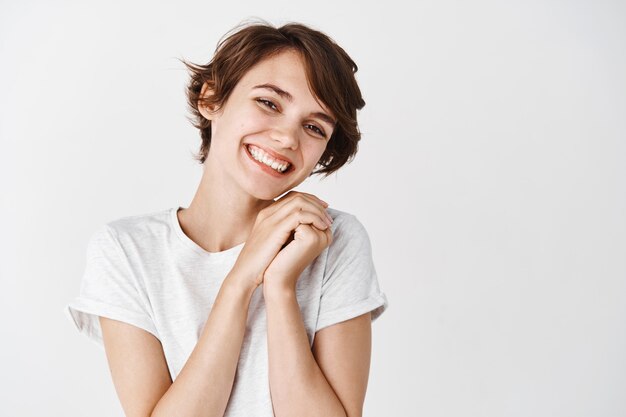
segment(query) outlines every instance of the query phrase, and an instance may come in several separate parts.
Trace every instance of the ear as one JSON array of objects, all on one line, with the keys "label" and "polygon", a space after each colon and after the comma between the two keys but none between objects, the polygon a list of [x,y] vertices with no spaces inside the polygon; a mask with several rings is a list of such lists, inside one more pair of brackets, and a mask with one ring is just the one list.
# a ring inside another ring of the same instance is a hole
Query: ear
[{"label": "ear", "polygon": [[[213,119],[215,115],[215,111],[213,106],[210,106],[200,100],[198,100],[197,104],[198,110],[202,116],[209,120]],[[209,97],[213,94],[213,91],[205,81],[201,89],[200,98],[204,98]]]}]

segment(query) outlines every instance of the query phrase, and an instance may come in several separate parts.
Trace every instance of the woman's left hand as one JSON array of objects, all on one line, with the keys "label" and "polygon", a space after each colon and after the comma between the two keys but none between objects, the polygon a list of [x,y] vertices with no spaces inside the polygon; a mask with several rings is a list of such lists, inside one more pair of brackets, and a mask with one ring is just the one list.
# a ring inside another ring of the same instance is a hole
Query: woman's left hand
[{"label": "woman's left hand", "polygon": [[264,290],[268,288],[286,289],[295,291],[297,280],[306,267],[327,247],[332,243],[332,236],[331,227],[321,230],[311,224],[300,224],[294,231],[293,239],[282,249],[281,249],[265,271],[263,282]]}]

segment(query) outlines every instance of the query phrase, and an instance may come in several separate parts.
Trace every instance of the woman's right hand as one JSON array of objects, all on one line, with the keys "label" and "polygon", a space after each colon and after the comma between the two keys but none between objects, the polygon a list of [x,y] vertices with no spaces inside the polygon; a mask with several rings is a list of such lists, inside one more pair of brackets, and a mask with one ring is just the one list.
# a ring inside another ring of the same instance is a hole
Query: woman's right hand
[{"label": "woman's right hand", "polygon": [[262,284],[265,271],[279,252],[293,237],[294,230],[301,224],[309,224],[321,230],[328,228],[330,223],[330,216],[326,211],[328,204],[314,195],[295,191],[290,191],[281,198],[259,212],[256,219],[252,230],[243,247],[233,268],[240,272],[245,279],[251,280],[255,288]]}]

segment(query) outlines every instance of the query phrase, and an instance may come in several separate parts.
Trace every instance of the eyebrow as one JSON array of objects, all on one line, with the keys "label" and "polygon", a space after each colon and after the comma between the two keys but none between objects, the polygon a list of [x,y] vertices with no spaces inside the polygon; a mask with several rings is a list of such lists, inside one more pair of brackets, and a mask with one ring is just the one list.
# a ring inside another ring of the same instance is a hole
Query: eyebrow
[{"label": "eyebrow", "polygon": [[[254,89],[259,88],[273,91],[281,97],[286,99],[290,102],[293,102],[293,96],[288,92],[271,83],[264,83],[266,84],[257,85],[252,88]],[[334,127],[336,123],[334,119],[325,113],[321,112],[312,112],[311,116],[317,117]]]}]

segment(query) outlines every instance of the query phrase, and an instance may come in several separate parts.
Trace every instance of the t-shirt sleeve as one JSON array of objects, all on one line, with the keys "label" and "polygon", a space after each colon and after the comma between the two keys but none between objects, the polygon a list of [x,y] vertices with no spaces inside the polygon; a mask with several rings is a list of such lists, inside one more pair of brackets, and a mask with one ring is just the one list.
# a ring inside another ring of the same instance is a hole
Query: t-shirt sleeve
[{"label": "t-shirt sleeve", "polygon": [[367,231],[358,219],[353,214],[345,213],[334,218],[333,240],[328,248],[328,253],[322,286],[318,318],[316,328],[316,332],[328,326],[354,318],[371,311],[372,323],[388,308],[387,297],[380,289],[372,256],[371,244]]},{"label": "t-shirt sleeve", "polygon": [[145,330],[158,337],[157,331],[148,310],[146,298],[117,238],[114,231],[107,225],[102,225],[92,236],[88,242],[86,256],[86,264],[80,288],[79,296],[65,306],[64,311],[79,331],[103,348],[102,332],[99,321],[99,316],[105,317],[128,323]]}]

